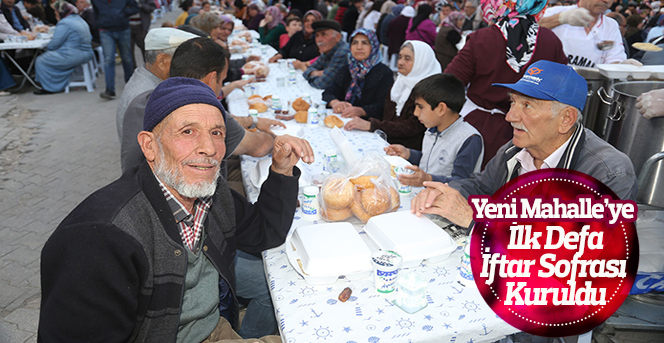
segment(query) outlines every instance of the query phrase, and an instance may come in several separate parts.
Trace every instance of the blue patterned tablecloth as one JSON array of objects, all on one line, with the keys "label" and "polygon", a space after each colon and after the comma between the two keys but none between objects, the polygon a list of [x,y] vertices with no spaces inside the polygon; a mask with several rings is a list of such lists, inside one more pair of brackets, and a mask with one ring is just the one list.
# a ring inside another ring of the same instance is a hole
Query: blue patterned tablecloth
[{"label": "blue patterned tablecloth", "polygon": [[[263,252],[266,272],[275,308],[282,340],[289,343],[310,342],[443,342],[474,343],[495,341],[519,331],[498,318],[484,301],[475,286],[465,287],[456,281],[461,255],[460,247],[445,261],[431,264],[424,261],[417,267],[399,270],[401,274],[411,271],[419,274],[429,281],[427,292],[427,307],[413,314],[409,314],[389,302],[395,296],[376,293],[372,277],[351,281],[342,278],[329,285],[309,285],[290,264],[283,246]],[[345,287],[350,287],[353,291],[349,300],[343,303],[338,300],[338,296]],[[294,227],[312,222],[295,220]]]}]

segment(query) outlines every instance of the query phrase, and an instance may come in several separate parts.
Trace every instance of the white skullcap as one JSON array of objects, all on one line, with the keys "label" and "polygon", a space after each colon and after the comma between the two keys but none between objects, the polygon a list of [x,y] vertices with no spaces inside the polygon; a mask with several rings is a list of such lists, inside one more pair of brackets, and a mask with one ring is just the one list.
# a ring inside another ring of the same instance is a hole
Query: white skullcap
[{"label": "white skullcap", "polygon": [[145,38],[145,51],[154,50],[165,50],[171,48],[177,48],[182,43],[190,39],[198,37],[197,35],[181,30],[173,28],[153,28],[155,29],[150,29]]}]

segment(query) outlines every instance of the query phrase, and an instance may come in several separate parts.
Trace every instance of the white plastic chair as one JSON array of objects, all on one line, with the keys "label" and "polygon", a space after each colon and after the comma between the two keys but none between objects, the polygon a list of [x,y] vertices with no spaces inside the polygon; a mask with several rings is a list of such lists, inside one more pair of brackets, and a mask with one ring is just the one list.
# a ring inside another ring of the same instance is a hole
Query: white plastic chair
[{"label": "white plastic chair", "polygon": [[[93,92],[95,87],[95,82],[96,78],[93,70],[94,66],[92,60],[87,62],[77,67],[72,76],[69,83],[65,88],[65,93],[69,93],[70,87],[80,87],[85,86],[88,92]],[[82,70],[82,80],[76,80],[78,75],[80,77],[78,73],[81,68]]]},{"label": "white plastic chair", "polygon": [[390,57],[389,65],[390,69],[394,72],[397,72],[398,70],[397,66],[398,56],[397,54],[392,54]]},{"label": "white plastic chair", "polygon": [[101,45],[93,49],[96,53],[94,58],[96,59],[96,66],[98,70],[98,73],[103,73],[104,65],[105,59],[104,61],[104,56],[102,47]]}]

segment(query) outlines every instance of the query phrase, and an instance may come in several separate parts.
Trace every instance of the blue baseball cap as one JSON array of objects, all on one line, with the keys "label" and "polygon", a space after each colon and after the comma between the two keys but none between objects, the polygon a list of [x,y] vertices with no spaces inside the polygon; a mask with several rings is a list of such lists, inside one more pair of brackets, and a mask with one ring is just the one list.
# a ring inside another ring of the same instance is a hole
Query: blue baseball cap
[{"label": "blue baseball cap", "polygon": [[582,111],[585,105],[588,91],[588,85],[586,80],[575,71],[572,67],[554,62],[544,60],[540,60],[532,64],[521,79],[517,82],[513,84],[494,83],[492,86],[508,88],[522,94],[536,99],[556,101],[575,107]]}]

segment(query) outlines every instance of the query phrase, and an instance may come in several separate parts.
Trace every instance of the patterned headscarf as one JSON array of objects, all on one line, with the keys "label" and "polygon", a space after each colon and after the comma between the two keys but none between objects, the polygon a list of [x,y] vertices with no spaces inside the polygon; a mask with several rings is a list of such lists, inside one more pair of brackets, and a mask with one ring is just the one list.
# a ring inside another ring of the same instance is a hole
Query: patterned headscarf
[{"label": "patterned headscarf", "polygon": [[271,6],[266,9],[266,15],[268,14],[272,17],[272,21],[267,23],[267,28],[272,29],[280,24],[283,24],[283,17],[281,12],[278,7],[274,6]]},{"label": "patterned headscarf", "polygon": [[499,28],[506,42],[506,62],[512,70],[518,73],[530,60],[534,52],[539,30],[539,26],[536,22],[543,16],[548,0],[482,0],[483,18],[489,23],[494,23]]},{"label": "patterned headscarf", "polygon": [[458,11],[452,11],[454,12],[450,12],[448,16],[443,20],[442,25],[445,26],[449,26],[456,30],[457,32],[461,33],[461,27],[456,26],[459,19],[465,19],[465,14]]},{"label": "patterned headscarf", "polygon": [[73,5],[66,1],[62,0],[55,3],[55,8],[57,9],[61,19],[65,18],[66,17],[71,14],[78,14],[78,9]]},{"label": "patterned headscarf", "polygon": [[322,14],[319,11],[315,10],[310,10],[306,12],[302,18],[304,20],[309,15],[314,15],[315,19],[316,17],[315,21],[323,20]]},{"label": "patterned headscarf", "polygon": [[382,56],[379,50],[379,42],[375,32],[364,28],[361,28],[354,31],[351,35],[351,44],[355,36],[359,34],[365,35],[368,38],[371,45],[371,51],[368,57],[362,61],[356,60],[349,52],[349,69],[352,79],[345,97],[346,101],[353,103],[355,99],[361,98],[362,94],[362,89],[365,77],[373,67],[382,62]]}]

